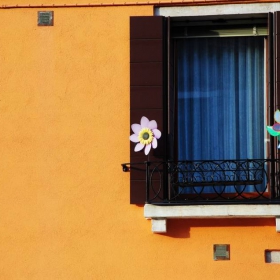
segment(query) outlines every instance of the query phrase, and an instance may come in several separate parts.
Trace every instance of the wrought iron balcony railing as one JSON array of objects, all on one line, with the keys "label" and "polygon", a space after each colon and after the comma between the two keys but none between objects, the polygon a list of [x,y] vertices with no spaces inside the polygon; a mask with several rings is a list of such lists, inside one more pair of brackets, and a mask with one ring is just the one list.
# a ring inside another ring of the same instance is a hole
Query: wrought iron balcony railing
[{"label": "wrought iron balcony railing", "polygon": [[[214,204],[237,203],[280,203],[280,160],[276,159],[248,159],[244,160],[215,160],[193,161],[182,161],[176,162],[172,161],[152,162],[147,161],[141,164],[145,164],[146,180],[146,203],[157,204]],[[132,169],[138,164],[128,163],[122,165],[125,172],[128,166]]]}]

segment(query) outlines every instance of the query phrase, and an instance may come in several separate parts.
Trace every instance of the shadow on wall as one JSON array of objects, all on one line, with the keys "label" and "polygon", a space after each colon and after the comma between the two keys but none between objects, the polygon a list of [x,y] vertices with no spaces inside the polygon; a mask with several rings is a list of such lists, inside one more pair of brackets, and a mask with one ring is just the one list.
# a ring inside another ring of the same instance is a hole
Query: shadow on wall
[{"label": "shadow on wall", "polygon": [[262,227],[266,226],[275,227],[275,218],[262,219],[258,218],[249,219],[243,218],[230,218],[226,219],[167,219],[167,233],[158,233],[161,235],[170,237],[175,238],[190,238],[190,228],[195,227],[235,227]]}]

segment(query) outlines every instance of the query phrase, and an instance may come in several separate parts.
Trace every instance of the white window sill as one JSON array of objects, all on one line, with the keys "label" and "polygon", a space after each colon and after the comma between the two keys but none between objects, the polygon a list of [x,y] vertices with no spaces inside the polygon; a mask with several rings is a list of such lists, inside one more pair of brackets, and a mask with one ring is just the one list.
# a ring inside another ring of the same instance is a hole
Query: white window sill
[{"label": "white window sill", "polygon": [[144,205],[144,217],[152,220],[152,231],[156,233],[163,232],[167,232],[166,220],[174,218],[178,219],[189,218],[269,218],[274,217],[276,220],[276,231],[280,233],[280,205],[264,204],[240,205],[200,205],[160,206],[149,204]]}]

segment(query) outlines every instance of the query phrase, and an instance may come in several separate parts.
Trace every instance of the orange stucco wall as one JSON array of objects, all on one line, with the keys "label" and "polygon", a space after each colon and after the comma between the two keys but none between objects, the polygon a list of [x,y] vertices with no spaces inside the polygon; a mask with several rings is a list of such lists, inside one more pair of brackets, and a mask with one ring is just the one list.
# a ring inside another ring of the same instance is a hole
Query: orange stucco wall
[{"label": "orange stucco wall", "polygon": [[[24,279],[33,280],[112,279],[116,280],[161,279],[279,279],[280,265],[266,264],[264,260],[264,249],[280,249],[280,233],[276,233],[274,219],[182,220],[168,220],[168,234],[152,234],[150,221],[144,220],[142,207],[129,205],[129,173],[123,173],[120,164],[129,161],[129,17],[133,15],[153,15],[153,6],[96,8],[54,8],[54,27],[37,27],[37,11],[46,9],[0,9],[0,209],[0,280]],[[231,244],[231,261],[213,262],[213,244]]]}]

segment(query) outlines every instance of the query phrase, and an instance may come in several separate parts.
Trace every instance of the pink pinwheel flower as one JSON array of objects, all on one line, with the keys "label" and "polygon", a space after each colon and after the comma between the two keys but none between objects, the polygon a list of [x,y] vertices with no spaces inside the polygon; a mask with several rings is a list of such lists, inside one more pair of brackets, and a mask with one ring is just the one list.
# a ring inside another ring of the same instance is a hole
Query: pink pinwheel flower
[{"label": "pink pinwheel flower", "polygon": [[161,136],[161,132],[157,128],[157,122],[154,120],[148,121],[150,120],[146,117],[144,115],[141,119],[140,124],[132,124],[131,126],[132,130],[134,133],[129,137],[132,142],[137,143],[134,150],[136,152],[140,151],[145,147],[144,151],[147,156],[153,146],[154,150],[157,146],[157,141]]}]

